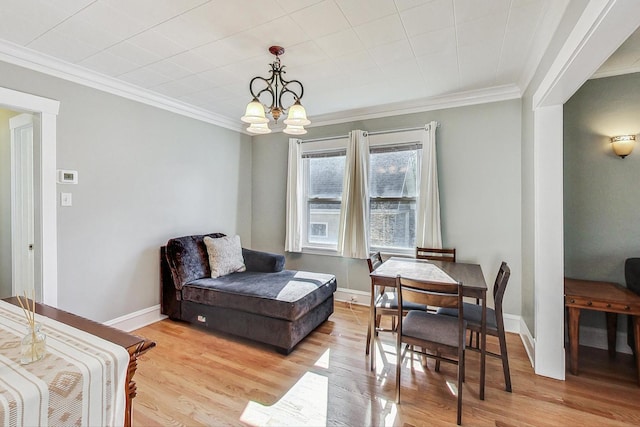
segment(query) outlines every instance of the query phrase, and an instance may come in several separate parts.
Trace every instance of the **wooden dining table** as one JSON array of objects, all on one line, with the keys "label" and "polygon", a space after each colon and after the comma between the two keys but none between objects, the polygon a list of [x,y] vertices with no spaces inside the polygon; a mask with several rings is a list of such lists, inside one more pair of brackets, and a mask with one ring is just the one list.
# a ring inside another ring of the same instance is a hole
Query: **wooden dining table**
[{"label": "wooden dining table", "polygon": [[480,344],[481,363],[480,370],[480,383],[479,398],[484,401],[486,358],[486,303],[487,285],[480,265],[471,263],[424,260],[411,258],[391,257],[370,274],[371,280],[371,294],[369,326],[372,338],[370,344],[371,370],[375,369],[375,346],[376,336],[375,313],[375,302],[377,287],[395,288],[397,276],[418,280],[451,282],[451,280],[462,283],[463,296],[476,298],[482,301],[482,314]]}]

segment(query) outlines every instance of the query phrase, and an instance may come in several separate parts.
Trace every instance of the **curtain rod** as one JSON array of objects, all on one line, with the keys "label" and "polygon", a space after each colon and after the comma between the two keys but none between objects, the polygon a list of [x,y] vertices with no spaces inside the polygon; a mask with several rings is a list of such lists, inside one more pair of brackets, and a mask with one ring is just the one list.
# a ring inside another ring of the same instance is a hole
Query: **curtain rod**
[{"label": "curtain rod", "polygon": [[304,140],[300,140],[300,143],[316,142],[328,140],[339,139],[347,138],[349,137],[348,133],[347,135],[343,135],[326,137],[308,139]]},{"label": "curtain rod", "polygon": [[[407,128],[387,130],[370,132],[367,132],[368,135],[375,135],[392,133],[396,133],[410,131],[421,130],[425,130],[429,125],[428,123],[427,125],[418,127]],[[347,135],[343,135],[327,137],[315,138],[303,140],[300,140],[300,143],[315,142],[323,141],[327,140],[347,138],[349,137],[348,133]],[[440,123],[436,121],[436,127],[440,127]]]},{"label": "curtain rod", "polygon": [[[410,131],[421,130],[425,130],[429,125],[430,124],[426,124],[426,125],[418,127],[407,128],[399,129],[386,130],[380,131],[368,132],[368,135],[375,135],[392,133],[396,133]],[[436,122],[436,127],[440,127],[440,124]]]}]

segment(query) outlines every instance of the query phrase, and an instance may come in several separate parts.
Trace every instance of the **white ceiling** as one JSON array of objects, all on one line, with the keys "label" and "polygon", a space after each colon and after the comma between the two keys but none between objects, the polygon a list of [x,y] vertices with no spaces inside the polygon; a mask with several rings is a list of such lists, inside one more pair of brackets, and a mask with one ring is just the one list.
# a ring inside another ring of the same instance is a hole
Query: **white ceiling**
[{"label": "white ceiling", "polygon": [[87,71],[99,73],[104,86],[127,88],[138,87],[183,106],[240,128],[240,118],[250,97],[247,83],[256,75],[267,76],[272,57],[266,49],[275,44],[284,46],[287,52],[281,59],[287,70],[287,78],[301,80],[305,89],[303,101],[312,122],[327,122],[338,116],[353,117],[370,113],[387,114],[409,108],[418,109],[442,99],[467,98],[471,99],[498,93],[506,97],[518,97],[526,87],[560,19],[568,0],[178,0],[2,0],[0,15],[0,52],[12,51],[13,57],[29,55],[29,60],[16,63],[47,63],[50,68],[65,69],[68,74],[88,76]]}]

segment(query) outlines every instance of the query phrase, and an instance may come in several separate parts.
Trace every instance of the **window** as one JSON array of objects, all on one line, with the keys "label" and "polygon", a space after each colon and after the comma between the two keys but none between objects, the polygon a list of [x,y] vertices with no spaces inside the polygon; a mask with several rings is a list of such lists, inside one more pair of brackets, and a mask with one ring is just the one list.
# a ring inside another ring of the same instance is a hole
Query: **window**
[{"label": "window", "polygon": [[415,247],[416,225],[416,206],[420,157],[419,153],[420,145],[413,143],[393,145],[371,146],[370,153],[369,187],[370,207],[369,219],[370,241],[371,250],[378,250],[386,252],[412,252]]},{"label": "window", "polygon": [[343,178],[345,170],[346,150],[346,140],[333,140],[320,143],[303,144],[302,153],[303,199],[305,204],[303,214],[304,221],[303,228],[303,247],[319,249],[336,250],[338,241],[340,214],[342,203]]},{"label": "window", "polygon": [[[287,190],[287,227],[285,249],[294,252],[338,253],[338,243],[340,243],[339,255],[359,258],[370,250],[394,254],[414,254],[417,241],[433,241],[436,246],[441,239],[439,229],[439,207],[435,161],[435,121],[423,129],[365,135],[362,131],[355,135],[351,133],[351,140],[346,138],[324,139],[295,144],[298,140],[290,140],[289,184]],[[349,188],[349,195],[343,193],[343,181],[346,174],[353,186]],[[430,179],[421,183],[423,161]],[[354,162],[354,171],[347,170],[347,157]],[[419,195],[421,187],[427,188],[424,199]],[[347,153],[347,147],[357,147],[353,153]],[[366,182],[362,180],[363,174],[367,176]],[[367,170],[360,170],[362,164]]]}]

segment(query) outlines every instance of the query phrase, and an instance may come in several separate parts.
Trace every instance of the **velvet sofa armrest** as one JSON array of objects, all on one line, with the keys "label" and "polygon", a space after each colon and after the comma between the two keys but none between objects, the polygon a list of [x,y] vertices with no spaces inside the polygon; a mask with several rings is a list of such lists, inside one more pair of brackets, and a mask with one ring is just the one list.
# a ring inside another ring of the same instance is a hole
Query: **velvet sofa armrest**
[{"label": "velvet sofa armrest", "polygon": [[242,253],[247,271],[262,272],[268,273],[271,272],[278,272],[283,270],[285,262],[285,257],[282,255],[242,248]]}]

